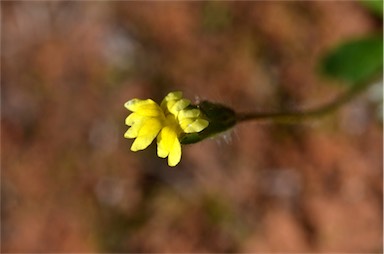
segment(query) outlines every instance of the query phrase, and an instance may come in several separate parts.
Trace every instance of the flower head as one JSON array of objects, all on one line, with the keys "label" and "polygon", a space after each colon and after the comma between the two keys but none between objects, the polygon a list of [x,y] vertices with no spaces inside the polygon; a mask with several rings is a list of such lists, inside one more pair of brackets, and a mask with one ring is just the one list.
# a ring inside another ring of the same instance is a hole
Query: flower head
[{"label": "flower head", "polygon": [[201,131],[207,127],[209,123],[204,118],[200,110],[196,107],[191,106],[189,100],[182,98],[182,92],[171,92],[165,97],[160,105],[150,99],[143,100],[137,99],[133,99],[125,103],[124,107],[133,112],[125,120],[126,125],[131,126],[124,135],[125,138],[136,138],[131,147],[131,151],[138,151],[147,148],[157,136],[157,153],[159,157],[164,158],[168,157],[168,166],[176,166],[181,161],[181,145],[179,139],[184,133],[196,133]]}]

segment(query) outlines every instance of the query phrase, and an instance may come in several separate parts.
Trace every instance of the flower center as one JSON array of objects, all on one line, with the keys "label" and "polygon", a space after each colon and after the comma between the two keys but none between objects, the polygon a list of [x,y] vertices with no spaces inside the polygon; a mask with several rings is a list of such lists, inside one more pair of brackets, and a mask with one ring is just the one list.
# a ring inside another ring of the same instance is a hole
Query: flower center
[{"label": "flower center", "polygon": [[177,137],[178,136],[183,132],[175,116],[171,113],[169,114],[167,114],[165,120],[164,124],[169,127],[175,132],[177,133]]}]

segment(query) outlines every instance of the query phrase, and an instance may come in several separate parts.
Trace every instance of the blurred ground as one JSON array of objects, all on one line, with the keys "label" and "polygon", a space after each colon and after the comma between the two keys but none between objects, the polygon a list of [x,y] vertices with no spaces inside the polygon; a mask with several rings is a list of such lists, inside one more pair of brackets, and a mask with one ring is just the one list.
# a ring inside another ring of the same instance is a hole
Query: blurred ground
[{"label": "blurred ground", "polygon": [[331,48],[348,39],[381,30],[381,24],[357,3],[344,1],[266,2],[43,2],[2,2],[1,85],[1,175],[2,219],[1,232],[2,252],[382,252],[382,141],[382,124],[378,121],[368,96],[364,95],[330,116],[318,120],[295,125],[244,123],[223,137],[184,147],[182,161],[177,168],[168,168],[166,161],[155,157],[155,146],[136,154],[129,150],[132,141],[122,138],[125,130],[124,120],[128,113],[123,107],[124,102],[135,97],[161,99],[168,91],[181,90],[186,97],[205,99],[226,104],[240,111],[258,110],[263,111],[296,109],[320,105],[334,98],[343,89],[316,73],[316,66],[321,56]]}]

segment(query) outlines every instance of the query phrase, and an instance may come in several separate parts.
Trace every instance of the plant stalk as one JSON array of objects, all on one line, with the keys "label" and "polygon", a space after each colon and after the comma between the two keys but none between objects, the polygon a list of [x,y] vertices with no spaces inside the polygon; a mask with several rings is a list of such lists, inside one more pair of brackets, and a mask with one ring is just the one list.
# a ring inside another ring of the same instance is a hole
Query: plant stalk
[{"label": "plant stalk", "polygon": [[236,114],[236,119],[237,123],[245,122],[250,121],[270,121],[287,123],[293,123],[312,118],[321,117],[332,112],[336,110],[340,107],[353,99],[357,96],[368,87],[375,83],[372,79],[371,81],[360,84],[357,84],[340,96],[333,101],[325,105],[312,109],[305,111],[278,112],[274,112],[264,113],[263,112],[239,113]]}]

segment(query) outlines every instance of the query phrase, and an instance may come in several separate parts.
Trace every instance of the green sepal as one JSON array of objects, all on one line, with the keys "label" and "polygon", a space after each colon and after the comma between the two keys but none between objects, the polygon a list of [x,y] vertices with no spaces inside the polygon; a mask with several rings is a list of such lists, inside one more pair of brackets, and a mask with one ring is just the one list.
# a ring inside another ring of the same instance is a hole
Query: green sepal
[{"label": "green sepal", "polygon": [[200,109],[205,119],[209,121],[209,125],[205,129],[198,133],[191,133],[185,134],[180,137],[180,144],[189,144],[196,143],[225,131],[233,127],[236,123],[236,113],[231,109],[227,107],[220,104],[214,103],[207,101],[203,101],[195,106]]}]

